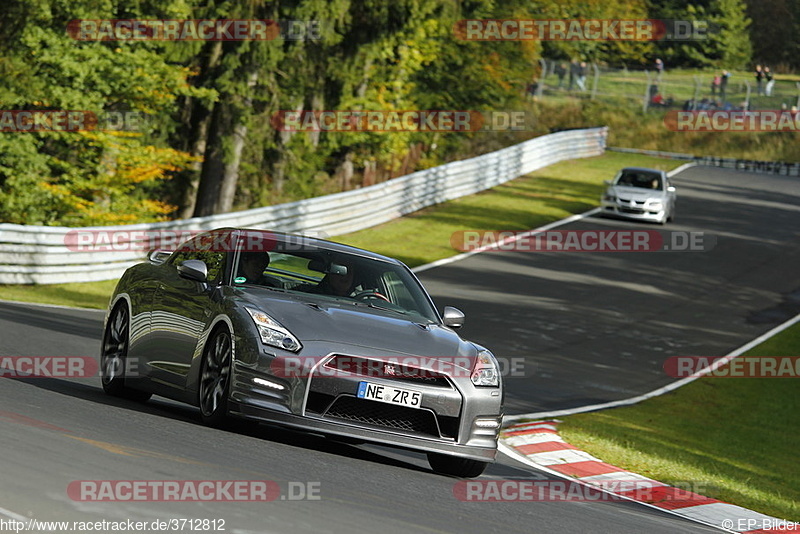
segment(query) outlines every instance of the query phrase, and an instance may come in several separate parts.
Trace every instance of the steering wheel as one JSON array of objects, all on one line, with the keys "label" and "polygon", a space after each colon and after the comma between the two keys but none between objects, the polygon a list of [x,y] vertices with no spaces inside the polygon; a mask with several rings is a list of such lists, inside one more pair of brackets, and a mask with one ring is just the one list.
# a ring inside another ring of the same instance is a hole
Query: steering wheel
[{"label": "steering wheel", "polygon": [[390,299],[378,291],[373,289],[361,291],[352,296],[356,299],[377,298],[381,299],[387,302],[390,302]]}]

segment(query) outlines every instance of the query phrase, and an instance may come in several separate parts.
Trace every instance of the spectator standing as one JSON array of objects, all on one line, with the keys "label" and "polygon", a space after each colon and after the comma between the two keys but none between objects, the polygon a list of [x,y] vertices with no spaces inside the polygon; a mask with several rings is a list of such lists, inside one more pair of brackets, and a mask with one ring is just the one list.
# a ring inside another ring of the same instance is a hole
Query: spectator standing
[{"label": "spectator standing", "polygon": [[534,77],[531,82],[527,86],[526,92],[527,99],[531,101],[535,101],[536,99],[539,86],[539,79]]},{"label": "spectator standing", "polygon": [[656,58],[654,63],[657,79],[661,80],[660,79],[664,71],[664,65],[663,61],[659,58]]},{"label": "spectator standing", "polygon": [[564,80],[567,73],[567,69],[565,63],[561,62],[555,67],[554,72],[558,78],[558,87],[559,89],[563,88]]},{"label": "spectator standing", "polygon": [[720,75],[715,75],[712,81],[711,88],[711,93],[712,97],[716,96],[718,90],[720,90],[721,83],[722,79]]},{"label": "spectator standing", "polygon": [[578,77],[578,72],[580,67],[577,61],[573,59],[570,63],[569,72],[569,84],[568,89],[571,91],[573,88]]},{"label": "spectator standing", "polygon": [[757,88],[757,95],[763,95],[764,91],[763,81],[764,79],[764,73],[762,69],[761,65],[756,65],[754,75],[756,80]]},{"label": "spectator standing", "polygon": [[578,77],[577,80],[577,84],[580,90],[584,92],[586,91],[586,80],[587,66],[586,62],[580,62],[577,72]]},{"label": "spectator standing", "polygon": [[726,70],[723,70],[722,72],[719,89],[720,89],[720,98],[724,104],[724,102],[726,99],[726,92],[728,81],[730,77],[730,73]]},{"label": "spectator standing", "polygon": [[765,66],[764,69],[764,76],[766,80],[765,93],[766,96],[772,96],[772,92],[775,82],[773,75],[769,67]]}]

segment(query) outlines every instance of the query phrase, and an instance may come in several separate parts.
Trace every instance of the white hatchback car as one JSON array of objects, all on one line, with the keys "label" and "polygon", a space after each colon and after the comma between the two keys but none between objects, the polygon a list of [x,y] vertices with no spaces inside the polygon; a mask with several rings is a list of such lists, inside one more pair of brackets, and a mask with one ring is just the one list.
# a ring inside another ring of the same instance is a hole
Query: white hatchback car
[{"label": "white hatchback car", "polygon": [[602,214],[640,220],[656,222],[662,224],[673,220],[675,212],[676,196],[676,189],[672,186],[666,173],[660,170],[647,168],[629,167],[621,170],[613,181],[605,181],[607,188],[601,199]]}]

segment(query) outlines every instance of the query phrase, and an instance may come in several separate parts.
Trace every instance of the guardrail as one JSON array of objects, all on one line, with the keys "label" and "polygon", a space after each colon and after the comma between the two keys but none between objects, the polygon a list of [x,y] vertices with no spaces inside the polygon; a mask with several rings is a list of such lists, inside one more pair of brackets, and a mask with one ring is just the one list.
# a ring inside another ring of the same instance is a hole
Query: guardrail
[{"label": "guardrail", "polygon": [[690,161],[698,165],[765,174],[792,176],[800,176],[800,162],[767,161],[737,158],[730,158],[711,156],[697,156],[690,154],[657,151],[631,148],[607,147],[607,151],[642,154],[651,156]]},{"label": "guardrail", "polygon": [[[223,227],[253,227],[293,233],[338,235],[374,226],[429,206],[485,190],[541,168],[563,160],[600,155],[605,151],[607,127],[564,131],[543,136],[503,149],[466,160],[453,162],[364,188],[283,204],[243,211],[168,222],[134,225],[78,228],[0,224],[0,284],[45,284],[109,280],[119,277],[126,268],[143,260],[147,251],[143,250],[146,233],[161,232],[194,232]],[[104,231],[113,236],[111,242],[83,247],[74,239],[78,232],[97,235]]]}]

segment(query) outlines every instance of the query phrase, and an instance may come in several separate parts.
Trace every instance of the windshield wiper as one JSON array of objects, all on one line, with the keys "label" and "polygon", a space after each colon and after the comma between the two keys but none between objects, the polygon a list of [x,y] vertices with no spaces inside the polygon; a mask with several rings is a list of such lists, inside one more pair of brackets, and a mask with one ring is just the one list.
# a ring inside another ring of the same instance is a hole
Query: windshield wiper
[{"label": "windshield wiper", "polygon": [[372,308],[394,312],[403,315],[407,315],[407,312],[404,310],[393,308],[386,307],[377,305],[372,302],[368,302],[367,305]]},{"label": "windshield wiper", "polygon": [[288,291],[287,289],[270,286],[263,285],[259,285],[256,287],[264,288],[273,291],[287,293]]}]

